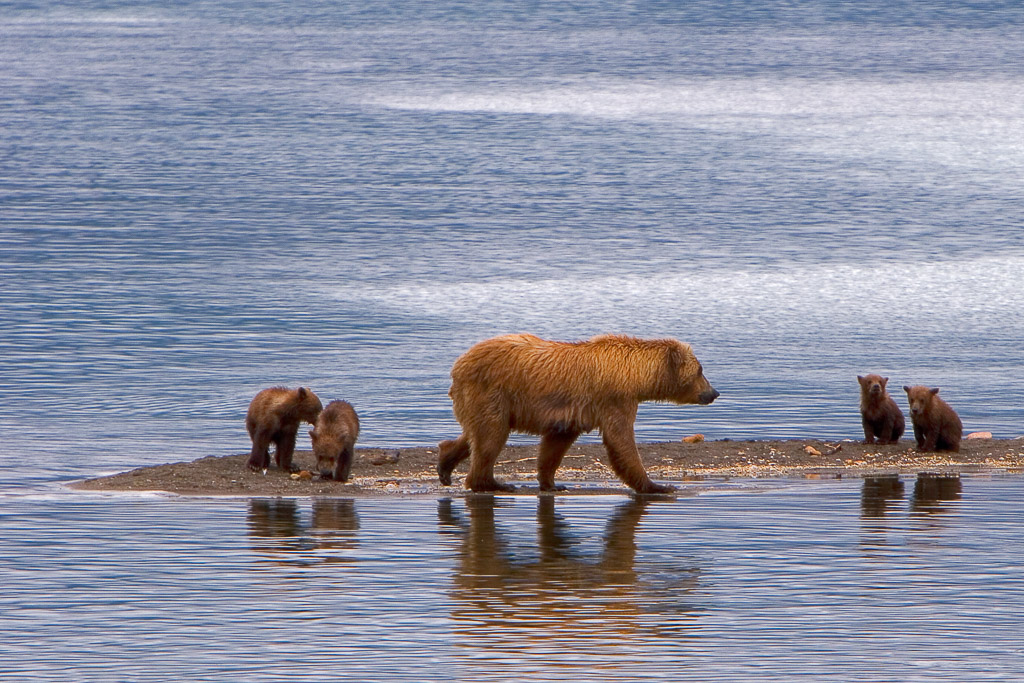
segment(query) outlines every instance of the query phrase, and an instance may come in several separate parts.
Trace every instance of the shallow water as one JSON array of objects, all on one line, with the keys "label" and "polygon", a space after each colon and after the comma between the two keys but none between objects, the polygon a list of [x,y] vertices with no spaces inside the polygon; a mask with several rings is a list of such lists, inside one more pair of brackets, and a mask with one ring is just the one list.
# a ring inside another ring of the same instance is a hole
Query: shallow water
[{"label": "shallow water", "polygon": [[637,680],[837,679],[848,680],[1010,680],[1024,675],[1019,626],[1024,603],[1020,477],[906,478],[804,482],[713,482],[674,500],[637,500],[624,497],[468,497],[464,499],[197,499],[62,494],[5,498],[0,517],[0,547],[4,547],[0,675],[46,680],[268,680],[343,677],[347,680]]}]

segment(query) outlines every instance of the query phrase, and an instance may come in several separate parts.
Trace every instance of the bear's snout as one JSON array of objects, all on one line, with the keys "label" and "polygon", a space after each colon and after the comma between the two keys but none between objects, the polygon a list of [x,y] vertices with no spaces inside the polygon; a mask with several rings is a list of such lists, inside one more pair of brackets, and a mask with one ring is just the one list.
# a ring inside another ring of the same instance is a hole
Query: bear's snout
[{"label": "bear's snout", "polygon": [[711,403],[720,396],[719,392],[713,388],[709,388],[699,394],[698,399],[699,404],[706,405]]}]

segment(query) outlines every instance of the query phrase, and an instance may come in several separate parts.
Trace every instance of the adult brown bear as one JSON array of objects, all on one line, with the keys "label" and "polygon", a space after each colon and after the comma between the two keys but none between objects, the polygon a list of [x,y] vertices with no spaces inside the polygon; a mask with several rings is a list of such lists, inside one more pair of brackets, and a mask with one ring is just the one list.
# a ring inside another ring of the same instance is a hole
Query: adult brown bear
[{"label": "adult brown bear", "polygon": [[613,335],[598,336],[588,341],[571,343],[544,340],[528,333],[497,337],[478,343],[457,359],[452,369],[451,396],[454,412],[464,432],[457,439],[441,442],[437,474],[442,483],[450,485],[452,472],[460,462],[472,457],[465,485],[473,491],[514,490],[494,478],[493,467],[511,431],[541,435],[537,474],[541,491],[555,490],[554,474],[567,450],[581,433],[600,429],[612,469],[623,482],[639,493],[670,492],[674,487],[656,484],[647,476],[636,447],[633,428],[639,402],[664,401],[682,404],[710,404],[720,395],[704,377],[702,367],[689,346],[674,339],[649,340]]},{"label": "adult brown bear", "polygon": [[279,468],[290,472],[300,420],[314,424],[322,408],[321,400],[311,390],[304,387],[293,389],[282,387],[275,387],[261,390],[251,401],[246,418],[246,427],[252,441],[252,450],[247,465],[252,470],[268,469],[269,464],[269,445],[272,441],[276,445],[275,459]]}]

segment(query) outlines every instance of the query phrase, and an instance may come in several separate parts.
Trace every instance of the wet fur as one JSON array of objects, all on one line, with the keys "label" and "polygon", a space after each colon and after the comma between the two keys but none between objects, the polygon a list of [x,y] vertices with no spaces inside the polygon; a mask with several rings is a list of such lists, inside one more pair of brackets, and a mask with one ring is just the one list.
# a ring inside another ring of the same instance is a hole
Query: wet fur
[{"label": "wet fur", "polygon": [[252,449],[247,465],[251,470],[261,470],[269,468],[269,444],[274,443],[276,447],[275,459],[279,468],[290,472],[300,422],[314,423],[322,408],[320,400],[311,390],[304,387],[292,390],[281,386],[261,390],[251,401],[246,418],[246,427],[252,442]]},{"label": "wet fur", "polygon": [[919,451],[951,451],[958,452],[962,435],[962,424],[958,415],[938,394],[939,389],[922,386],[904,387],[911,407],[911,418]]},{"label": "wet fur", "polygon": [[354,457],[354,446],[359,434],[359,419],[353,407],[347,401],[335,400],[329,403],[319,415],[314,428],[310,430],[313,451],[316,458],[317,467],[322,477],[329,478],[344,482],[348,479]]},{"label": "wet fur", "polygon": [[653,483],[645,471],[636,448],[633,428],[638,406],[643,401],[665,401],[681,404],[710,403],[719,395],[703,376],[702,368],[689,346],[673,339],[648,340],[605,334],[583,342],[551,342],[529,334],[501,336],[478,343],[457,359],[453,367],[450,393],[456,418],[464,430],[459,438],[441,443],[438,470],[441,483],[450,484],[452,470],[467,458],[472,459],[465,484],[473,491],[509,490],[513,487],[496,482],[492,469],[511,431],[541,435],[538,463],[538,478],[541,490],[555,490],[554,475],[569,447],[581,433],[600,429],[612,469],[622,481],[641,494],[671,491],[672,487]]},{"label": "wet fur", "polygon": [[905,418],[899,407],[886,391],[887,379],[875,374],[857,377],[861,390],[860,410],[865,438],[864,443],[873,444],[877,438],[879,444],[887,444],[896,443],[905,432]]}]

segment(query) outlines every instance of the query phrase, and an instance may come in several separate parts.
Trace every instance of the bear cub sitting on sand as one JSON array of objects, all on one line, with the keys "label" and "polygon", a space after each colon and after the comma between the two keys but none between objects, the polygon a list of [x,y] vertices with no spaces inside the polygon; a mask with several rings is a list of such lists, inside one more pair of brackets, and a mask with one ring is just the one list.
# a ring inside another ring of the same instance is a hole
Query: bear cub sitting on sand
[{"label": "bear cub sitting on sand", "polygon": [[252,450],[247,465],[250,470],[263,470],[269,467],[269,443],[276,443],[276,461],[279,468],[286,471],[291,471],[299,423],[303,421],[313,424],[323,408],[320,400],[311,390],[304,387],[293,389],[282,387],[275,387],[261,390],[251,401],[246,418],[246,427],[252,441]]},{"label": "bear cub sitting on sand", "polygon": [[354,457],[354,445],[359,435],[359,422],[357,414],[348,402],[340,400],[332,400],[317,418],[314,428],[309,431],[318,470],[322,478],[344,482],[348,480]]},{"label": "bear cub sitting on sand", "polygon": [[910,404],[911,418],[919,451],[959,451],[962,434],[962,423],[956,412],[938,395],[939,389],[923,386],[904,387]]},{"label": "bear cub sitting on sand", "polygon": [[865,376],[857,376],[861,391],[860,409],[865,437],[864,444],[874,444],[876,437],[879,444],[892,444],[899,440],[905,429],[905,418],[897,404],[886,392],[887,378],[872,373]]}]

